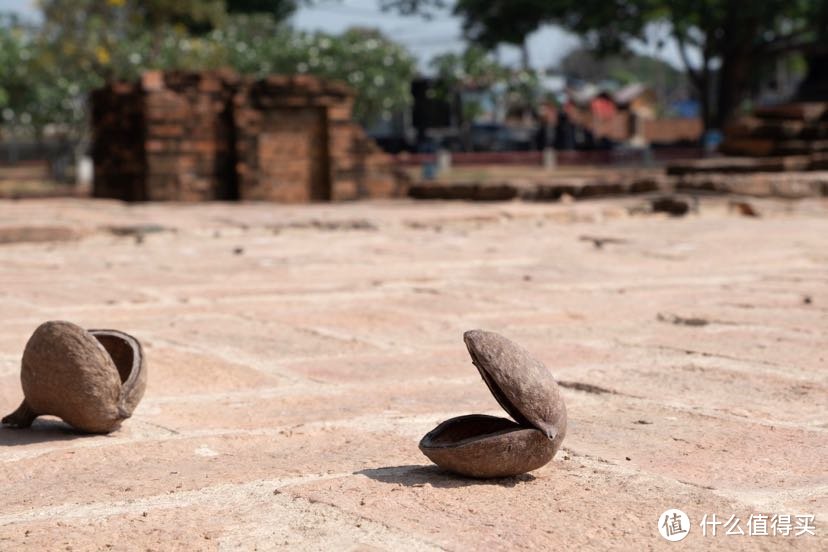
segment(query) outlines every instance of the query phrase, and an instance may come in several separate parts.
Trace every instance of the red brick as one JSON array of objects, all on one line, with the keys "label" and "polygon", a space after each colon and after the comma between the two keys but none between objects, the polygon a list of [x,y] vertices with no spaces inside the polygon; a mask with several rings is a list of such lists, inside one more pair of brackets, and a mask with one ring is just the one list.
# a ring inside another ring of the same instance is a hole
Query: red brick
[{"label": "red brick", "polygon": [[[308,75],[271,75],[261,80],[242,79],[230,71],[196,72],[149,72],[143,75],[139,83],[111,85],[93,94],[96,174],[95,195],[130,200],[157,199],[192,201],[234,197],[281,202],[299,202],[399,196],[405,192],[404,180],[395,172],[391,161],[361,129],[350,120],[354,92],[344,83],[324,81]],[[234,180],[239,184],[237,194],[226,190],[227,182]],[[236,162],[233,166],[231,154],[235,154]]]}]

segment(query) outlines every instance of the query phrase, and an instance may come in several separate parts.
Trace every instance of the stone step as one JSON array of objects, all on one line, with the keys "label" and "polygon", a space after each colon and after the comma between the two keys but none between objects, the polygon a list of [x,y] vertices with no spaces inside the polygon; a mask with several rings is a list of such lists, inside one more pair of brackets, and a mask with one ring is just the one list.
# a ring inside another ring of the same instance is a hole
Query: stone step
[{"label": "stone step", "polygon": [[812,169],[813,156],[804,155],[794,156],[760,157],[734,157],[727,156],[676,162],[669,164],[666,169],[668,175],[679,175],[710,172],[717,173],[741,173],[764,172],[801,171]]},{"label": "stone step", "polygon": [[754,113],[758,118],[777,119],[792,119],[797,120],[812,121],[826,118],[828,115],[828,103],[824,102],[797,102],[795,103],[783,104],[772,106],[759,107],[754,109]]},{"label": "stone step", "polygon": [[786,155],[800,155],[823,151],[828,151],[828,140],[779,140],[764,138],[741,138],[727,137],[720,147],[720,152],[729,155],[759,157]]}]

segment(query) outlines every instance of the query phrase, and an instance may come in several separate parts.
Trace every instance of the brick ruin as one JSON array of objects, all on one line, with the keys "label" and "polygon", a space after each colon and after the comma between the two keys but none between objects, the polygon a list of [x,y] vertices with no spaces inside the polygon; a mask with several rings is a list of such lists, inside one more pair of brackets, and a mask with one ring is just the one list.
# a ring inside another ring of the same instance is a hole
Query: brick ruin
[{"label": "brick ruin", "polygon": [[405,176],[351,118],[354,95],[348,86],[303,75],[286,76],[274,75],[261,79],[244,78],[230,71],[192,72],[167,72],[147,71],[138,82],[116,82],[94,92],[92,96],[93,158],[95,167],[94,196],[132,201],[161,200],[188,201],[225,200],[258,200],[293,203],[399,197],[406,194]]},{"label": "brick ruin", "polygon": [[752,114],[735,119],[725,129],[723,142],[720,148],[722,156],[693,161],[673,163],[668,168],[668,173],[674,175],[706,173],[746,173],[808,171],[828,171],[828,102],[798,102],[754,109]]},{"label": "brick ruin", "polygon": [[738,118],[725,128],[725,139],[719,151],[728,155],[758,157],[809,156],[817,160],[823,152],[828,152],[828,102],[798,102],[757,108],[749,115]]},{"label": "brick ruin", "polygon": [[721,155],[698,160],[674,162],[668,165],[667,173],[678,189],[762,196],[797,197],[828,195],[828,102],[794,102],[773,106],[756,108],[750,115],[737,118],[724,129],[724,140],[720,148]]}]

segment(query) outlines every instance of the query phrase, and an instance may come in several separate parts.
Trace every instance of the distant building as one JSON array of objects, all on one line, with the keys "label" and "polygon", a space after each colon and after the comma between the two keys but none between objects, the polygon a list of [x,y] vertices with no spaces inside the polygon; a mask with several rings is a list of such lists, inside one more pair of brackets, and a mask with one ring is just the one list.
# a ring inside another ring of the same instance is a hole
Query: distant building
[{"label": "distant building", "polygon": [[680,117],[664,118],[663,114],[672,111],[660,99],[654,88],[644,83],[638,82],[621,86],[616,82],[608,80],[595,83],[579,81],[572,84],[561,74],[549,72],[539,76],[534,105],[510,103],[506,87],[502,85],[485,88],[471,86],[455,91],[447,99],[440,81],[428,78],[416,78],[411,85],[413,104],[410,115],[400,113],[384,124],[370,127],[369,132],[387,151],[398,152],[403,150],[429,152],[439,149],[478,151],[500,151],[538,149],[551,146],[557,149],[581,149],[610,148],[620,144],[642,147],[649,145],[688,144],[698,142],[703,128],[691,103],[681,104],[682,110],[673,109]]},{"label": "distant building", "polygon": [[610,96],[618,109],[630,112],[640,117],[649,118],[655,118],[657,114],[659,102],[655,90],[642,83],[631,83],[613,92]]}]

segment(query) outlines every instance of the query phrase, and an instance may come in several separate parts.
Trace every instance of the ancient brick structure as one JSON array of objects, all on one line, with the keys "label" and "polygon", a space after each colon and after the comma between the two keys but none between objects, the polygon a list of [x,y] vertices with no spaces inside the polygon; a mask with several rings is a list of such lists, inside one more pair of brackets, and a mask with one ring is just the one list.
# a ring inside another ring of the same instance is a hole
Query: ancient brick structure
[{"label": "ancient brick structure", "polygon": [[667,166],[667,173],[673,180],[676,188],[688,191],[698,190],[762,196],[799,197],[828,194],[828,102],[797,102],[774,106],[757,108],[752,114],[736,119],[725,128],[725,138],[719,150],[725,155],[689,161],[674,162]]},{"label": "ancient brick structure", "polygon": [[[725,130],[725,138],[720,148],[722,156],[704,159],[671,163],[667,168],[668,174],[678,176],[683,183],[698,181],[713,182],[717,187],[733,173],[755,173],[821,171],[828,171],[828,102],[800,102],[758,108],[750,115],[734,120]],[[812,176],[802,176],[807,180],[811,181]],[[704,175],[699,178],[690,178],[694,175]]]},{"label": "ancient brick structure", "polygon": [[139,82],[112,84],[92,94],[95,174],[94,196],[134,201],[153,200],[199,201],[208,200],[262,200],[282,202],[298,202],[397,197],[405,194],[404,177],[386,156],[350,117],[354,94],[347,86],[306,76],[271,76],[261,80],[246,79],[228,71],[202,72],[146,72]]},{"label": "ancient brick structure", "polygon": [[751,115],[737,119],[725,129],[725,139],[721,148],[722,152],[731,155],[737,155],[761,157],[799,155],[810,155],[828,151],[828,102],[803,102],[756,108]]}]

